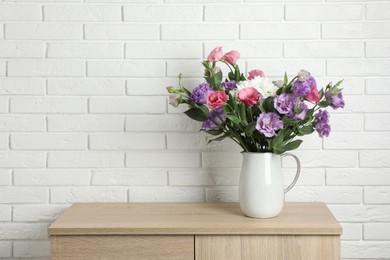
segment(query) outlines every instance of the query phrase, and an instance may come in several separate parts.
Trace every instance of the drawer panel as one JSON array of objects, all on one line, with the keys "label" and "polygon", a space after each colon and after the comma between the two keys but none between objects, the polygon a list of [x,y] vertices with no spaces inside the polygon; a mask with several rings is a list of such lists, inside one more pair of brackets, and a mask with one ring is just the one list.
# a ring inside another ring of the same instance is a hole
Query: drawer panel
[{"label": "drawer panel", "polygon": [[194,260],[194,236],[187,235],[185,236],[164,236],[142,235],[135,235],[129,236],[123,235],[107,235],[95,236],[50,236],[51,246],[51,259],[56,260],[83,260],[87,259],[102,260],[140,260],[144,259],[151,260],[164,260],[168,259],[177,260]]},{"label": "drawer panel", "polygon": [[199,235],[195,236],[196,255],[195,260],[257,260],[261,259],[274,260],[288,259],[311,260],[340,260],[340,237],[332,235],[321,235],[319,236],[311,235],[232,235]]}]

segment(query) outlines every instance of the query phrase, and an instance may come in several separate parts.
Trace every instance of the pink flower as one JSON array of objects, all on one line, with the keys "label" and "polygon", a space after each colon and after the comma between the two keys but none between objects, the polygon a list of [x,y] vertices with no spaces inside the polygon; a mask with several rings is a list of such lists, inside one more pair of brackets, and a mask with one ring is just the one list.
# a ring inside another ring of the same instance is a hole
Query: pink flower
[{"label": "pink flower", "polygon": [[207,101],[207,105],[212,109],[218,108],[222,106],[226,103],[227,99],[227,96],[225,92],[223,91],[212,91],[208,96]]},{"label": "pink flower", "polygon": [[306,97],[306,100],[314,104],[318,102],[320,100],[320,96],[319,92],[315,86],[311,86],[310,88],[310,92],[306,94],[305,99]]},{"label": "pink flower", "polygon": [[230,64],[232,64],[232,65],[236,63],[236,62],[240,57],[240,53],[238,51],[232,50],[234,51],[231,51],[227,53],[223,56],[224,60]]},{"label": "pink flower", "polygon": [[223,56],[223,54],[222,47],[216,47],[216,48],[212,50],[208,57],[208,60],[211,62],[216,62],[221,60]]},{"label": "pink flower", "polygon": [[248,87],[243,89],[238,92],[238,99],[243,103],[248,106],[252,106],[258,103],[259,102],[260,94],[256,89],[252,87]]},{"label": "pink flower", "polygon": [[255,78],[257,76],[264,77],[265,75],[263,71],[261,70],[253,70],[248,73],[249,74],[248,79],[251,80]]}]

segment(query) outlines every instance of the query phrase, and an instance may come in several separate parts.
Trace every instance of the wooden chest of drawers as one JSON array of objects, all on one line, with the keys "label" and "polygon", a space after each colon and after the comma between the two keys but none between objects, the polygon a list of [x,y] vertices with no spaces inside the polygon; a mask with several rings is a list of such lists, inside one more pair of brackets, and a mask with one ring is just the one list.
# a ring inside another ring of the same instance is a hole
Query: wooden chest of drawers
[{"label": "wooden chest of drawers", "polygon": [[49,228],[52,259],[70,259],[74,260],[95,259],[100,260],[104,259],[171,260],[246,260],[273,259],[303,260],[340,259],[340,240],[341,228],[324,203],[312,203],[286,203],[282,213],[277,218],[265,219],[254,219],[243,216],[237,203],[84,203],[74,204],[61,215]]}]

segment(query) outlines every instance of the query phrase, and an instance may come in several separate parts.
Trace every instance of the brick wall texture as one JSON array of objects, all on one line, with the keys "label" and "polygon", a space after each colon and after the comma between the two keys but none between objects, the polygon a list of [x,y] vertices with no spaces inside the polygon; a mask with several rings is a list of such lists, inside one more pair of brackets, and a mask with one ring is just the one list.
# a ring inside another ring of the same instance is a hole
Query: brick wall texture
[{"label": "brick wall texture", "polygon": [[[225,51],[236,49],[241,52],[240,66],[245,70],[260,68],[273,79],[281,78],[286,70],[291,76],[302,68],[311,71],[321,86],[344,77],[346,109],[331,112],[331,136],[323,140],[314,134],[306,138],[301,148],[293,152],[301,158],[303,170],[299,183],[285,196],[288,201],[324,201],[345,229],[342,238],[342,259],[390,259],[390,1],[386,0],[137,0],[1,0],[0,5],[0,259],[50,259],[47,226],[73,202],[188,202],[237,201],[241,157],[239,148],[229,141],[207,145],[208,136],[199,132],[200,125],[182,115],[183,109],[169,108],[164,87],[176,83],[180,71],[184,76],[183,83],[190,88],[202,82],[201,62],[215,46],[223,46]],[[286,185],[293,179],[294,162],[287,159],[283,161]]]}]

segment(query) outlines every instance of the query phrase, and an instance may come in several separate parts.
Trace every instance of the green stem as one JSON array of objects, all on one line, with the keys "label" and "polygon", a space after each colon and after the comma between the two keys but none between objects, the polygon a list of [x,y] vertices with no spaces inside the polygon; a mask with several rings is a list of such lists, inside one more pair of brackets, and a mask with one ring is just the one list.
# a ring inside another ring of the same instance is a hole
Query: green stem
[{"label": "green stem", "polygon": [[241,119],[241,116],[238,114],[236,112],[227,102],[226,104],[231,110],[232,112],[233,110],[233,114],[237,117]]},{"label": "green stem", "polygon": [[[254,122],[253,113],[252,109],[251,108],[250,106],[248,109],[250,117],[251,120],[249,121]],[[252,143],[253,141],[254,146],[258,152],[258,146],[257,148],[256,142],[253,136],[253,132],[252,134],[251,137]]]},{"label": "green stem", "polygon": [[[217,113],[218,118],[221,120],[222,124],[221,123],[222,127],[222,130],[224,134],[228,136],[235,142],[245,151],[246,151],[246,147],[242,142],[241,144],[242,140],[240,138],[241,142],[240,141],[233,138],[232,136],[226,134],[230,131],[224,127],[226,127],[226,125],[220,116]],[[218,123],[211,118],[209,119],[216,125],[218,125]]]},{"label": "green stem", "polygon": [[[249,150],[245,143],[245,141],[244,143],[240,135],[236,135],[238,134],[234,131],[231,131],[232,135],[234,135],[235,139],[236,137],[237,139],[240,143],[241,144],[240,146],[245,150],[243,151],[249,152]],[[222,123],[223,121],[223,119],[216,113],[218,117],[221,121]],[[222,124],[225,126],[226,126],[226,124]],[[225,131],[229,131],[228,129]]]},{"label": "green stem", "polygon": [[[249,152],[250,149],[247,147],[245,143],[242,139],[240,135],[236,135],[238,134],[234,131],[231,131],[231,132],[237,139],[242,145],[242,146],[244,149],[244,151]],[[241,117],[234,112],[234,116],[235,115],[240,118]],[[218,116],[220,115],[216,115],[221,119],[222,122],[222,119]],[[229,104],[228,106],[230,107]],[[233,108],[232,110],[234,111]]]},{"label": "green stem", "polygon": [[232,69],[230,64],[223,60],[220,60],[225,64],[226,64],[232,73],[235,74]]},{"label": "green stem", "polygon": [[296,76],[286,85],[290,85],[294,80],[298,78],[298,76]]}]

